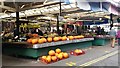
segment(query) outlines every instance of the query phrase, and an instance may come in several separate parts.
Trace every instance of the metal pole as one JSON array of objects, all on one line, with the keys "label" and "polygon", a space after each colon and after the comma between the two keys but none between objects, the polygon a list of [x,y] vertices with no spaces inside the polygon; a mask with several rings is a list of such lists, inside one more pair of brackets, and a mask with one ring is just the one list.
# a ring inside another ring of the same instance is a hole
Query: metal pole
[{"label": "metal pole", "polygon": [[112,29],[113,25],[113,14],[111,12],[110,17],[110,31]]},{"label": "metal pole", "polygon": [[19,29],[20,25],[19,18],[19,8],[17,4],[16,9],[17,9],[16,14],[16,37],[17,35],[19,39]]},{"label": "metal pole", "polygon": [[59,18],[60,20],[59,16],[60,17],[62,12],[61,9],[61,0],[60,1],[59,6],[60,4],[60,10],[59,8],[60,12],[58,16],[57,14],[57,31],[58,35],[60,35],[59,24]]}]

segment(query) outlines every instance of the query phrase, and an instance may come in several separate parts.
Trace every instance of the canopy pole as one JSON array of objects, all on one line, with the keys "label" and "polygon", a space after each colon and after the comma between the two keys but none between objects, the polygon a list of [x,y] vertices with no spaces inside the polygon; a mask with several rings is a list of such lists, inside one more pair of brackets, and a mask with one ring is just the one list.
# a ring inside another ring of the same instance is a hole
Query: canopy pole
[{"label": "canopy pole", "polygon": [[57,16],[57,31],[58,35],[60,35],[59,24],[60,17],[62,12],[61,9],[61,0],[60,1],[59,5],[60,7],[59,11],[60,11],[58,15]]},{"label": "canopy pole", "polygon": [[113,14],[111,12],[110,17],[110,31],[112,29],[113,25]]},{"label": "canopy pole", "polygon": [[16,28],[15,32],[15,36],[18,36],[19,39],[19,29],[20,25],[19,18],[19,7],[17,5],[16,8],[17,6],[16,10],[17,8],[16,15],[16,20],[15,24],[16,22],[16,27],[14,28]]}]

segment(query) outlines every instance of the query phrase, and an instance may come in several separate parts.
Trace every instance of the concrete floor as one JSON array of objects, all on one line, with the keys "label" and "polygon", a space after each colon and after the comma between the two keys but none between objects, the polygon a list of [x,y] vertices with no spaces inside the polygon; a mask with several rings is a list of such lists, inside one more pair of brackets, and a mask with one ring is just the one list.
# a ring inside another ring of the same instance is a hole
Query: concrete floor
[{"label": "concrete floor", "polygon": [[[108,54],[112,52],[118,51],[119,46],[115,46],[115,48],[111,48],[110,45],[106,45],[104,46],[95,46],[83,49],[86,53],[84,55],[76,56],[70,56],[70,58],[66,59],[50,64],[45,64],[39,61],[39,63],[37,60],[33,59],[20,58],[8,56],[3,55],[2,58],[2,65],[5,66],[79,66],[93,60]],[[119,66],[118,61],[118,53],[116,54],[111,56],[105,59],[98,62],[94,63],[88,66]]]}]

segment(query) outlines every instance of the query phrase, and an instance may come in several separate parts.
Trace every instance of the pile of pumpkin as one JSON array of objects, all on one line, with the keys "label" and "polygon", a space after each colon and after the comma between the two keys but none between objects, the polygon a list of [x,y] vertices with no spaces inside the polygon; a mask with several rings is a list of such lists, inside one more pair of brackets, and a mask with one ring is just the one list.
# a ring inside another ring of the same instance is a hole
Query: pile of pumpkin
[{"label": "pile of pumpkin", "polygon": [[55,41],[53,42],[62,41],[66,41],[67,39],[72,40],[77,39],[81,39],[85,37],[81,35],[79,36],[71,36],[65,37],[67,36],[59,37],[61,36],[57,37],[53,37],[55,38],[50,37],[46,38],[32,38],[27,40],[28,43],[37,44],[37,43],[42,44],[43,43],[50,42]]},{"label": "pile of pumpkin", "polygon": [[79,49],[75,49],[75,50],[70,52],[71,55],[73,55],[77,56],[82,54],[86,54],[85,53],[83,50]]},{"label": "pile of pumpkin", "polygon": [[61,49],[57,48],[54,52],[54,50],[51,50],[47,53],[50,55],[46,56],[43,56],[38,59],[41,60],[43,62],[49,64],[47,63],[55,62],[60,60],[65,59],[69,57],[69,54],[65,52],[62,52]]}]

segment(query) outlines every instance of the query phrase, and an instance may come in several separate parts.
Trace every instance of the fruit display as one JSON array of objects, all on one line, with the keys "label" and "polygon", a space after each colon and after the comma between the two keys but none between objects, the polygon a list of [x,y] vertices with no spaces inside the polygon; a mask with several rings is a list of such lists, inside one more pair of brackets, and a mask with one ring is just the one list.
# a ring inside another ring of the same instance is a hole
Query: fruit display
[{"label": "fruit display", "polygon": [[61,37],[61,36],[56,37],[52,37],[44,38],[45,37],[39,38],[37,34],[33,34],[34,37],[30,39],[27,40],[28,43],[37,44],[47,43],[48,41],[48,43],[62,41],[70,40],[81,39],[85,37],[83,35],[73,36],[65,36]]},{"label": "fruit display", "polygon": [[41,60],[43,62],[48,64],[49,63],[56,62],[60,60],[62,60],[68,58],[69,58],[69,54],[66,52],[62,52],[61,49],[57,48],[57,50],[56,48],[54,52],[54,50],[51,50],[48,52],[48,56],[43,56],[38,59]]},{"label": "fruit display", "polygon": [[81,55],[86,53],[82,50],[80,49],[75,49],[75,50],[70,52],[71,55],[75,55],[76,56]]}]

